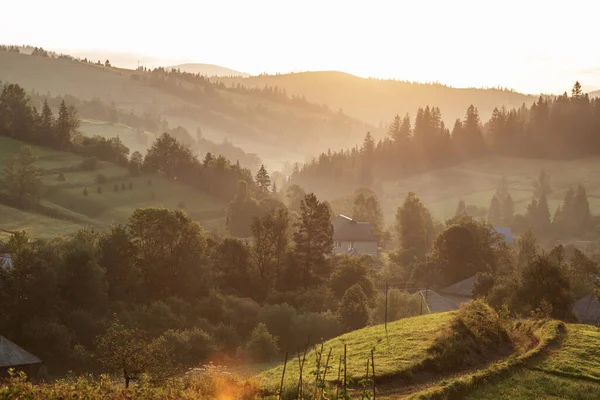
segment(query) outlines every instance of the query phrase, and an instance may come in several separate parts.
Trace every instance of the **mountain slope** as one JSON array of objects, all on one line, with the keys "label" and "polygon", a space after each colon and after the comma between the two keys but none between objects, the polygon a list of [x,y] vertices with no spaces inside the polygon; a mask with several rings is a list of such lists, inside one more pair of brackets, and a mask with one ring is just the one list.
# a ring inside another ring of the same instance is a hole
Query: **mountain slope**
[{"label": "mountain slope", "polygon": [[212,64],[196,63],[188,63],[184,64],[181,64],[168,67],[169,68],[179,69],[186,72],[212,77],[212,76],[227,77],[232,77],[236,76],[241,77],[247,77],[251,76],[250,74],[243,72],[238,71],[217,65]]},{"label": "mountain slope", "polygon": [[463,118],[467,107],[472,104],[478,107],[482,121],[488,120],[494,107],[520,107],[523,103],[531,104],[537,97],[510,91],[494,89],[454,88],[438,84],[424,84],[390,80],[366,79],[342,72],[332,71],[263,75],[244,78],[218,78],[229,85],[235,85],[239,83],[248,87],[276,86],[286,90],[288,94],[303,95],[310,101],[328,105],[332,109],[340,109],[349,114],[376,125],[381,121],[388,122],[397,114],[403,115],[407,112],[414,117],[418,107],[438,106],[447,125],[451,127],[456,118]]},{"label": "mountain slope", "polygon": [[56,95],[71,95],[87,100],[96,98],[108,104],[114,103],[115,107],[138,114],[146,112],[159,115],[168,122],[170,127],[182,126],[194,135],[197,129],[201,127],[203,137],[215,141],[229,140],[249,153],[256,153],[270,167],[280,167],[283,162],[302,161],[330,148],[348,147],[360,143],[367,131],[375,132],[377,128],[349,116],[315,105],[268,91],[235,89],[229,89],[195,77],[172,73],[163,69],[155,72],[120,69],[63,58],[52,58],[5,52],[0,52],[0,79],[5,82],[17,83],[29,90]]},{"label": "mountain slope", "polygon": [[[183,208],[192,219],[206,226],[212,226],[224,222],[226,204],[218,199],[188,186],[164,179],[147,176],[131,177],[127,169],[108,162],[99,162],[98,169],[90,171],[81,167],[82,157],[72,154],[35,146],[31,146],[38,159],[37,165],[43,170],[43,182],[45,186],[45,192],[40,202],[40,206],[33,210],[21,210],[0,204],[0,228],[12,231],[25,230],[34,236],[47,237],[68,234],[86,226],[105,228],[112,223],[124,223],[136,208],[152,207]],[[0,180],[5,163],[24,143],[0,136]],[[98,183],[99,175],[104,175],[106,182]],[[62,172],[65,181],[57,179]],[[88,196],[82,194],[87,187]]]}]

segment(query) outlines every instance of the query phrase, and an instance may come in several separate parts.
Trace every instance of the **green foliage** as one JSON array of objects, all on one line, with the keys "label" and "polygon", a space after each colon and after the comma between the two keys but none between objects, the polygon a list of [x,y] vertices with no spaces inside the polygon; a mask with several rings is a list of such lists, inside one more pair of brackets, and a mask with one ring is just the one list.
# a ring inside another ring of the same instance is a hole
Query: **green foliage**
[{"label": "green foliage", "polygon": [[369,256],[361,257],[357,257],[346,255],[336,256],[331,260],[332,266],[332,273],[330,277],[329,285],[332,291],[338,299],[341,299],[349,288],[357,284],[361,287],[368,301],[373,301],[375,294],[375,288],[372,275],[371,259]]},{"label": "green foliage", "polygon": [[[447,227],[436,239],[431,253],[428,257],[430,268],[423,270],[421,274],[435,274],[441,284],[449,284],[457,282],[480,272],[494,272],[499,266],[499,254],[503,248],[500,235],[495,232],[490,225],[477,222],[470,217],[463,215],[447,222]],[[423,279],[432,279],[427,276]]]},{"label": "green foliage", "polygon": [[383,217],[379,202],[375,193],[367,189],[363,189],[357,193],[354,199],[353,211],[352,212],[352,218],[357,221],[364,222],[371,222],[371,229],[373,234],[381,240],[383,233]]},{"label": "green foliage", "polygon": [[570,282],[568,278],[556,262],[548,256],[543,255],[537,257],[529,264],[525,266],[521,272],[520,281],[520,287],[518,293],[523,309],[532,311],[541,306],[543,302],[550,306],[550,315],[557,318],[568,318],[571,313],[571,305],[573,301],[569,293],[570,287]]},{"label": "green foliage", "polygon": [[4,176],[3,183],[10,197],[14,199],[18,205],[25,205],[29,203],[34,203],[38,201],[43,191],[42,174],[40,169],[36,164],[37,158],[30,147],[23,145],[15,155],[8,160],[4,169]]},{"label": "green foliage", "polygon": [[[420,293],[411,294],[396,288],[392,288],[388,290],[387,313],[387,321],[392,322],[403,318],[407,318],[419,315],[421,311],[422,299]],[[385,322],[385,313],[386,307],[384,294],[378,294],[376,301],[376,306],[374,311],[372,317],[374,323],[381,324]]]},{"label": "green foliage", "polygon": [[203,230],[180,211],[172,211],[165,209],[139,209],[134,212],[129,221],[128,225],[133,243],[138,249],[140,256],[136,259],[147,287],[146,297],[152,299],[161,296],[177,295],[187,299],[191,298],[205,291],[208,283],[203,266],[207,244]]},{"label": "green foliage", "polygon": [[260,322],[252,332],[250,338],[246,344],[245,349],[247,355],[253,362],[265,362],[273,360],[276,356],[278,352],[277,338],[270,334],[265,325]]},{"label": "green foliage", "polygon": [[396,223],[395,227],[400,243],[400,257],[407,263],[411,262],[413,257],[419,260],[423,260],[430,248],[434,233],[433,230],[433,221],[429,212],[415,193],[409,192],[402,206],[398,208],[396,215]]},{"label": "green foliage", "polygon": [[477,300],[462,304],[452,322],[439,332],[432,347],[428,350],[432,358],[433,366],[440,371],[467,366],[471,363],[475,363],[473,356],[489,355],[490,352],[498,351],[503,344],[507,344],[509,340],[507,333],[499,317],[494,310],[481,300]]},{"label": "green foliage", "polygon": [[98,361],[108,370],[122,376],[125,380],[125,386],[129,387],[130,381],[140,379],[143,373],[148,373],[157,378],[164,378],[166,374],[172,373],[169,356],[160,340],[152,342],[143,331],[126,328],[117,321],[114,321],[104,334],[97,339]]},{"label": "green foliage", "polygon": [[327,273],[328,265],[326,258],[327,255],[331,254],[333,247],[333,227],[330,221],[330,216],[329,211],[326,205],[318,200],[316,196],[312,193],[305,196],[300,205],[300,218],[295,227],[294,240],[296,244],[295,253],[302,272],[301,278],[304,288],[323,279]]},{"label": "green foliage", "polygon": [[369,315],[368,300],[364,293],[362,288],[358,283],[346,290],[346,291],[340,303],[340,307],[338,311],[340,318],[342,324],[346,330],[355,330],[365,327],[369,321]]}]

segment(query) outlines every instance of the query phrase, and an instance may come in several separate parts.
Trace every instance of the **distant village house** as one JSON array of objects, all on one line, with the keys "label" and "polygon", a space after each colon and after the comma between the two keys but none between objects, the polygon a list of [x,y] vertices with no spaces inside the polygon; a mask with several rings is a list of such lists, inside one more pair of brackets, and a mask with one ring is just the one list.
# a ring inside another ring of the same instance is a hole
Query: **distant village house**
[{"label": "distant village house", "polygon": [[356,221],[351,218],[341,214],[333,221],[334,234],[333,232],[334,248],[334,254],[369,255],[378,256],[378,239],[373,235],[370,222],[362,222]]}]

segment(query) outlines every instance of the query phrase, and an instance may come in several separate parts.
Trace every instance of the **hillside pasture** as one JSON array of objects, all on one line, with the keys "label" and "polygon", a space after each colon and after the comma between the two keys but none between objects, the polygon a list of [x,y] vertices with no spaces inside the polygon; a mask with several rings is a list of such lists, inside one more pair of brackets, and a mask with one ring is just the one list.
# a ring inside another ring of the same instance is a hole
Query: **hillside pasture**
[{"label": "hillside pasture", "polygon": [[586,187],[592,212],[600,215],[600,157],[593,157],[574,160],[544,160],[513,158],[497,156],[487,156],[457,165],[411,176],[403,179],[382,182],[382,207],[386,222],[391,223],[394,219],[397,207],[401,205],[409,191],[415,191],[436,218],[443,221],[454,216],[459,200],[464,199],[467,205],[488,208],[492,198],[504,178],[514,202],[516,213],[523,213],[533,196],[532,182],[538,177],[541,170],[545,170],[549,176],[553,192],[548,196],[551,215],[562,201],[568,188],[582,184]]},{"label": "hillside pasture", "polygon": [[[108,162],[99,162],[96,170],[85,170],[81,168],[83,158],[73,154],[32,146],[38,158],[38,165],[43,171],[44,194],[41,201],[42,207],[60,218],[53,218],[47,215],[19,210],[4,206],[0,210],[0,228],[11,230],[23,229],[33,234],[48,237],[60,234],[67,234],[86,226],[104,228],[113,223],[124,223],[135,209],[147,207],[163,207],[183,210],[195,221],[209,227],[217,226],[224,223],[225,205],[221,200],[188,186],[170,180],[149,176],[131,177],[127,169]],[[8,158],[24,144],[7,138],[0,138],[0,168],[3,168]],[[106,177],[106,183],[99,183],[99,175]],[[64,181],[58,179],[61,172],[64,177]],[[88,195],[84,196],[83,192],[86,187]],[[97,193],[100,186],[102,193]]]},{"label": "hillside pasture", "polygon": [[[325,342],[323,346],[323,366],[330,348],[332,352],[330,363],[332,369],[328,372],[327,381],[336,380],[340,356],[343,356],[344,344],[347,349],[347,378],[354,382],[365,376],[365,366],[373,348],[378,376],[391,376],[404,373],[423,362],[428,356],[427,350],[433,343],[436,332],[452,319],[455,313],[442,313],[404,319],[389,323],[387,335],[383,325],[372,326],[348,333]],[[282,371],[282,365],[258,375],[257,381],[259,385],[270,390],[275,390],[280,382]],[[286,370],[285,387],[292,386],[298,381],[299,373],[297,354],[291,354]],[[314,378],[313,372],[316,368],[316,354],[315,349],[309,349],[303,370],[303,380],[311,383]]]}]

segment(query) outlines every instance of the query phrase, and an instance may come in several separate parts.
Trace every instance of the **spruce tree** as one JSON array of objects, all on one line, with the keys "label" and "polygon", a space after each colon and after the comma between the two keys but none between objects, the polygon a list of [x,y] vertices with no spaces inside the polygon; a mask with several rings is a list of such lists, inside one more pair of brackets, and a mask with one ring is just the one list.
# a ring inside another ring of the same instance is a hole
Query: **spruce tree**
[{"label": "spruce tree", "polygon": [[47,146],[52,144],[53,138],[54,117],[51,109],[48,105],[47,101],[45,99],[41,114],[39,130],[38,135],[38,139],[40,143]]},{"label": "spruce tree", "polygon": [[299,219],[296,225],[296,232],[294,233],[295,251],[299,266],[302,272],[301,277],[304,287],[317,283],[326,277],[327,273],[327,258],[331,253],[333,249],[333,227],[330,221],[330,215],[327,205],[319,201],[313,193],[308,193],[301,202]]},{"label": "spruce tree", "polygon": [[58,117],[55,124],[54,129],[54,146],[61,150],[67,150],[70,146],[71,142],[72,128],[71,116],[64,100],[63,100],[60,105]]},{"label": "spruce tree", "polygon": [[271,182],[270,177],[264,165],[261,165],[261,166],[256,176],[256,182],[259,189],[262,193],[268,193]]}]

